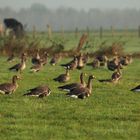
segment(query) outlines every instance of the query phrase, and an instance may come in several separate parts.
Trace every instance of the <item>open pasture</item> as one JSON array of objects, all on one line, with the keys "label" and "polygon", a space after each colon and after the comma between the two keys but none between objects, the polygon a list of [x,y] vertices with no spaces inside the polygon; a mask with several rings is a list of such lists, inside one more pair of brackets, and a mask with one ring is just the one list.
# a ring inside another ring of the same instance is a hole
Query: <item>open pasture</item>
[{"label": "open pasture", "polygon": [[[8,95],[0,95],[0,140],[32,140],[30,139],[39,140],[109,140],[139,140],[140,136],[139,132],[140,128],[140,94],[131,92],[130,89],[140,84],[140,60],[134,57],[133,63],[127,66],[122,69],[122,78],[117,84],[107,83],[101,83],[97,80],[104,78],[109,78],[112,73],[105,67],[93,69],[92,67],[88,66],[81,70],[70,71],[71,80],[68,83],[79,81],[79,75],[81,71],[97,76],[93,81],[93,86],[92,95],[84,100],[66,97],[65,92],[57,90],[57,86],[64,85],[51,80],[55,77],[64,72],[64,68],[59,65],[70,61],[72,58],[63,58],[55,67],[48,64],[38,73],[30,73],[30,69],[31,65],[30,58],[27,59],[27,68],[23,71],[20,82],[18,80],[19,86],[15,93]],[[107,44],[111,44],[115,41],[125,41],[124,50],[127,53],[132,53],[140,51],[140,39],[137,37],[135,31],[131,36],[121,37],[119,35],[113,38],[109,36],[101,38],[90,35],[89,41],[92,47],[82,51],[96,51],[103,41],[107,40]],[[0,56],[0,83],[8,82],[15,73],[8,71],[8,68],[20,61],[18,59],[10,63],[6,62],[7,56]],[[52,91],[51,95],[42,99],[34,97],[27,97],[23,96],[27,90],[42,84],[47,84]],[[71,32],[65,35],[64,42],[65,49],[69,49],[77,46],[78,41]],[[36,38],[42,38],[40,46],[41,47],[48,43],[45,35],[40,34]],[[57,33],[54,38],[60,40]],[[88,60],[92,62],[92,59]]]}]

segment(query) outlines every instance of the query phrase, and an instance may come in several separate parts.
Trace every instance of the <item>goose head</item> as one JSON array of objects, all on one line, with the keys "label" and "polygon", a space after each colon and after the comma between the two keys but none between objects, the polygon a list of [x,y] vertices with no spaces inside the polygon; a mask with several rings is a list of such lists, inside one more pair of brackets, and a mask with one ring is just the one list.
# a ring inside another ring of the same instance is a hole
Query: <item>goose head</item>
[{"label": "goose head", "polygon": [[12,82],[15,83],[16,83],[17,80],[21,79],[21,77],[16,75],[14,75],[12,79]]},{"label": "goose head", "polygon": [[93,75],[90,75],[89,78],[90,79],[94,79],[97,78]]}]

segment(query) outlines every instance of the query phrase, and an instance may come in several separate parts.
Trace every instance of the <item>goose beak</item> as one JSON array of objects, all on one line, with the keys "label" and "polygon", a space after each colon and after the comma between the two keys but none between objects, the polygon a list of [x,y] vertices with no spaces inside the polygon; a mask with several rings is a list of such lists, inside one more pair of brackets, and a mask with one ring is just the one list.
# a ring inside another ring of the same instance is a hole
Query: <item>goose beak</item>
[{"label": "goose beak", "polygon": [[93,76],[94,79],[97,79],[95,78],[97,77]]},{"label": "goose beak", "polygon": [[21,76],[17,76],[17,79],[20,80],[22,79]]}]

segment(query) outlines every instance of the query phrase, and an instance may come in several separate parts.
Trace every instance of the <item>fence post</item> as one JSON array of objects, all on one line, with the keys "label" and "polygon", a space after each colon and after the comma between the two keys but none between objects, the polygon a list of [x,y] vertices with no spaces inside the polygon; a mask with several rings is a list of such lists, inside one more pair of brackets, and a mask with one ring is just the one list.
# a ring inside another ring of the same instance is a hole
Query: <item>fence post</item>
[{"label": "fence post", "polygon": [[138,36],[140,39],[140,26],[139,24],[138,31]]},{"label": "fence post", "polygon": [[78,28],[77,26],[75,29],[75,36],[77,39],[78,36],[78,31],[79,33]]},{"label": "fence post", "polygon": [[33,25],[33,29],[32,34],[34,39],[36,36],[36,29],[35,25]]},{"label": "fence post", "polygon": [[47,24],[48,36],[49,39],[53,38],[52,37],[52,29],[50,25],[48,24]]},{"label": "fence post", "polygon": [[111,28],[111,36],[114,37],[114,29],[112,25]]},{"label": "fence post", "polygon": [[63,39],[64,37],[64,28],[65,27],[61,26],[61,35]]},{"label": "fence post", "polygon": [[90,31],[90,30],[88,26],[87,25],[86,31],[89,37]]},{"label": "fence post", "polygon": [[103,29],[101,25],[100,27],[100,39],[102,39],[103,35]]}]

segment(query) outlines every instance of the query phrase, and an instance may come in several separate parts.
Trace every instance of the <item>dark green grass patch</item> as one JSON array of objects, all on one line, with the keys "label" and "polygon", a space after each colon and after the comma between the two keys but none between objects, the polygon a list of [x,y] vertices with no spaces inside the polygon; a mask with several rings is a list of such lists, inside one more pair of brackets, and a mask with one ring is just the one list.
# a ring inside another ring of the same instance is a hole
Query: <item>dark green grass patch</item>
[{"label": "dark green grass patch", "polygon": [[[126,67],[122,70],[123,76],[121,80],[118,84],[104,83],[99,83],[98,79],[106,78],[110,78],[111,72],[107,70],[107,68],[94,69],[88,66],[81,70],[89,74],[93,74],[97,77],[93,82],[93,88],[92,95],[84,100],[75,99],[66,97],[65,92],[60,91],[56,88],[60,85],[64,85],[51,80],[60,74],[65,72],[64,68],[58,65],[53,67],[48,64],[40,72],[36,73],[29,73],[31,64],[28,60],[27,69],[22,73],[22,78],[19,82],[19,87],[15,93],[11,95],[0,95],[0,140],[33,140],[31,139],[39,140],[64,140],[68,139],[72,140],[74,139],[79,140],[95,140],[99,139],[108,140],[127,140],[129,139],[134,140],[138,140],[140,137],[139,133],[140,125],[140,110],[139,112],[140,104],[140,94],[136,93],[130,92],[130,89],[134,87],[140,83],[140,69],[139,60],[135,59],[133,63]],[[34,97],[26,97],[22,95],[26,93],[27,89],[32,88],[42,84],[48,84],[52,91],[51,95],[45,98],[41,99]],[[5,63],[6,58],[1,58],[0,65],[1,65],[0,74],[0,83],[6,82],[16,73],[7,71],[9,67],[19,61],[11,63]],[[81,71],[76,70],[70,72],[71,78],[70,82],[74,82],[79,81],[79,75]],[[60,63],[68,62],[70,60],[66,59]]]}]

